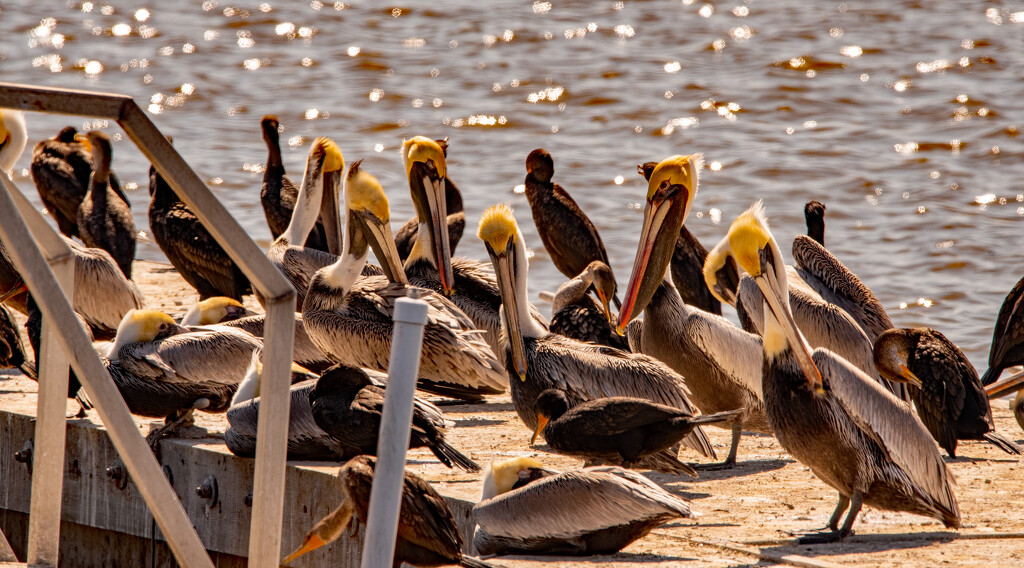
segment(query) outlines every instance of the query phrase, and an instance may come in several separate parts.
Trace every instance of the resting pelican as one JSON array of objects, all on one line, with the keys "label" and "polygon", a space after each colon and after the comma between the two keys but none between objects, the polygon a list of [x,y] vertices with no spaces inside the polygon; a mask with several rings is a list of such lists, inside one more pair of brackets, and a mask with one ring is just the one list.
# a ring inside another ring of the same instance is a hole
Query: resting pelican
[{"label": "resting pelican", "polygon": [[[804,537],[802,543],[831,542],[853,533],[852,526],[863,504],[886,510],[909,512],[935,518],[948,527],[960,527],[960,513],[953,489],[955,482],[942,459],[933,438],[911,409],[854,366],[826,349],[811,350],[801,334],[789,309],[786,272],[781,252],[768,227],[760,201],[734,221],[728,232],[729,249],[741,268],[749,274],[763,294],[765,335],[763,392],[768,419],[781,446],[839,492],[839,503],[827,526],[831,531]],[[837,524],[847,507],[851,510],[841,528]]]},{"label": "resting pelican", "polygon": [[[479,224],[478,235],[485,245],[496,273],[501,292],[507,369],[510,378],[512,403],[520,420],[533,432],[538,425],[534,405],[541,392],[552,387],[564,390],[572,403],[610,396],[628,396],[647,400],[694,413],[683,378],[659,361],[645,355],[625,353],[616,349],[580,342],[550,333],[535,321],[527,306],[527,262],[525,242],[509,205],[495,205],[485,211]],[[714,456],[714,451],[702,430],[698,428],[683,440],[684,444],[710,457]]]},{"label": "resting pelican", "polygon": [[825,246],[824,232],[825,228],[825,224],[824,220],[826,208],[823,203],[816,201],[811,201],[805,204],[804,212],[807,229],[807,235],[823,247]]},{"label": "resting pelican", "polygon": [[221,326],[186,328],[174,322],[170,315],[154,310],[134,310],[125,315],[109,352],[108,370],[132,413],[145,416],[167,418],[165,426],[149,434],[153,443],[168,430],[191,422],[193,411],[199,409],[209,412],[225,412],[238,385],[245,376],[253,351],[262,348],[262,342],[246,332]]},{"label": "resting pelican", "polygon": [[680,229],[688,213],[698,187],[698,175],[703,156],[695,154],[690,156],[672,156],[659,163],[647,174],[649,186],[641,234],[633,270],[619,316],[617,330],[622,333],[630,321],[644,312],[644,321],[630,327],[630,343],[634,350],[659,359],[685,378],[693,402],[705,415],[741,408],[744,412],[727,426],[732,429],[732,441],[728,458],[721,465],[704,467],[727,468],[734,467],[742,430],[772,433],[765,417],[761,389],[760,338],[738,328],[720,316],[686,305],[680,298],[667,272]]},{"label": "resting pelican", "polygon": [[[445,189],[446,223],[449,236],[450,253],[454,254],[457,246],[463,235],[466,221],[462,196],[460,191],[451,179],[445,177],[444,182]],[[418,237],[420,223],[418,217],[414,216],[401,226],[395,234],[396,247],[403,262],[407,259]],[[448,143],[447,138],[442,140],[435,140],[446,156]]]},{"label": "resting pelican", "polygon": [[[390,229],[388,200],[375,177],[361,169],[359,161],[349,168],[344,182],[345,220],[344,250],[336,262],[318,271],[311,280],[303,310],[303,321],[312,341],[334,361],[348,365],[381,370],[387,370],[391,348],[394,302],[414,289],[407,286]],[[424,291],[422,298],[430,304],[419,370],[422,388],[458,398],[478,398],[482,395],[502,393],[507,385],[507,377],[489,346],[478,338],[479,332],[472,331],[472,322],[453,305],[439,295]],[[378,276],[358,278],[373,244],[389,278]]]},{"label": "resting pelican", "polygon": [[990,385],[986,389],[987,396],[991,399],[995,399],[1016,391],[1016,396],[1010,403],[1010,408],[1014,415],[1019,426],[1024,430],[1024,372],[1019,372],[1013,375]]},{"label": "resting pelican", "polygon": [[[268,150],[268,156],[260,193],[260,198],[264,213],[273,238],[276,239],[286,230],[294,211],[298,189],[286,174],[282,159],[279,139],[280,125],[277,116],[267,115],[261,119],[261,131]],[[327,234],[322,220],[318,220],[305,242],[305,247],[329,252]]]},{"label": "resting pelican", "polygon": [[15,165],[26,147],[28,138],[27,128],[23,111],[5,108],[0,110],[0,175],[6,175],[10,176]]},{"label": "resting pelican", "polygon": [[180,324],[186,326],[213,325],[255,315],[250,311],[239,301],[229,297],[215,296],[198,302],[191,307],[182,317]]},{"label": "resting pelican", "polygon": [[998,379],[1004,369],[1012,366],[1024,364],[1024,300],[1024,277],[1022,277],[1006,296],[1000,308],[993,331],[993,337],[988,358],[988,368],[982,377],[981,381],[983,385],[990,385]]},{"label": "resting pelican", "polygon": [[[609,266],[608,256],[596,227],[563,187],[551,181],[554,170],[552,155],[544,149],[534,149],[526,159],[525,191],[536,227],[543,244],[556,268],[568,278],[572,278],[584,271],[591,262],[599,261]],[[618,307],[617,289],[614,285],[614,275],[612,275],[613,289],[612,297]]]},{"label": "resting pelican", "polygon": [[104,133],[99,131],[91,131],[86,135],[91,146],[94,170],[90,179],[89,188],[77,212],[77,220],[79,235],[87,247],[98,248],[109,252],[127,278],[131,279],[131,269],[136,247],[136,234],[135,227],[129,206],[111,187],[110,168],[112,150],[110,138]]},{"label": "resting pelican", "polygon": [[[601,261],[594,261],[587,266],[584,271],[572,279],[562,284],[555,293],[552,303],[552,316],[549,328],[551,332],[584,342],[589,342],[628,351],[628,342],[613,331],[614,322],[610,313],[609,302],[614,297],[615,283],[611,269]],[[591,290],[599,297],[597,302],[589,294]]]},{"label": "resting pelican", "polygon": [[[340,150],[334,142],[321,136],[310,148],[305,171],[291,220],[287,228],[271,245],[267,252],[267,257],[286,277],[296,290],[296,311],[301,311],[310,280],[316,271],[336,261],[340,242],[337,196],[341,172],[344,168],[344,161]],[[319,214],[323,218],[331,251],[327,252],[303,247],[294,243],[304,243]],[[262,302],[261,296],[257,293],[257,298]]]},{"label": "resting pelican", "polygon": [[222,295],[239,301],[243,295],[251,293],[251,286],[248,279],[193,212],[185,205],[152,165],[150,171],[150,193],[152,197],[148,212],[149,224],[153,238],[180,275],[197,291],[201,300]]},{"label": "resting pelican", "polygon": [[894,382],[908,382],[910,394],[922,422],[935,439],[951,458],[956,458],[957,439],[985,439],[1008,454],[1020,454],[1021,450],[1010,440],[995,432],[995,426],[989,402],[976,370],[959,348],[937,330],[922,327],[913,329],[891,329],[881,334],[874,346],[875,363],[881,375]]},{"label": "resting pelican", "polygon": [[484,490],[480,502],[473,507],[473,517],[477,524],[473,542],[477,553],[483,555],[533,554],[583,556],[613,554],[669,521],[690,516],[689,502],[670,494],[640,474],[617,467],[590,467],[563,473],[547,469],[536,459],[519,457],[491,464],[485,472]]},{"label": "resting pelican", "polygon": [[[393,566],[397,568],[404,562],[416,566],[434,566],[456,564],[470,568],[489,568],[488,564],[462,554],[463,542],[452,513],[442,497],[424,480],[407,470],[404,475]],[[319,521],[306,536],[301,546],[281,561],[284,564],[339,538],[348,526],[354,514],[362,524],[367,523],[371,488],[373,482],[376,458],[368,456],[358,456],[348,461],[337,473],[342,492],[342,503],[326,517]]]}]

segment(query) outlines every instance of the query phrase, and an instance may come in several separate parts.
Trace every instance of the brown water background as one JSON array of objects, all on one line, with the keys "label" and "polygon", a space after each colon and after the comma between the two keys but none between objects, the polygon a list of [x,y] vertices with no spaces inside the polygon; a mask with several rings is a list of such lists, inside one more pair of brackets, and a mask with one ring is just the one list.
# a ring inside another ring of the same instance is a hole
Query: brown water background
[{"label": "brown water background", "polygon": [[[130,94],[139,102],[253,237],[266,246],[269,233],[257,198],[266,154],[258,128],[261,115],[275,112],[283,123],[284,163],[297,180],[311,139],[322,134],[336,139],[349,162],[360,158],[390,194],[394,227],[413,214],[398,148],[404,136],[450,137],[449,173],[464,192],[469,224],[459,255],[486,259],[474,228],[483,208],[497,202],[512,202],[529,247],[535,250],[530,272],[531,292],[555,289],[563,280],[541,248],[522,189],[525,156],[534,148],[546,147],[556,159],[556,177],[598,225],[623,288],[636,250],[645,187],[635,165],[679,153],[703,152],[707,163],[687,226],[710,248],[723,236],[731,220],[757,199],[763,199],[786,257],[793,235],[803,231],[802,204],[813,198],[827,203],[827,247],[874,290],[898,326],[932,326],[951,337],[984,369],[992,325],[1002,299],[1024,271],[1024,111],[1024,4],[1008,2],[804,2],[800,1],[490,2],[460,0],[432,3],[320,2],[54,2],[0,2],[0,76],[1,80]],[[147,233],[147,162],[114,124],[71,117],[30,114],[30,145],[66,126],[107,129],[115,139],[114,168],[129,185],[137,227]],[[34,198],[27,151],[16,167],[15,181]],[[139,258],[164,258],[149,237],[140,240]]]}]

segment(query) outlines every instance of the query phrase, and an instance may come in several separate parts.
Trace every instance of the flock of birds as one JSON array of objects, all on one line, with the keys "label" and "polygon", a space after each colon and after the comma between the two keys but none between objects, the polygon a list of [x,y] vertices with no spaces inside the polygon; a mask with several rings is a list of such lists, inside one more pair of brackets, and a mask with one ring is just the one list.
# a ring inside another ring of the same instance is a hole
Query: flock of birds
[{"label": "flock of birds", "polygon": [[[698,190],[702,155],[674,156],[638,167],[649,186],[634,266],[622,298],[596,227],[554,178],[553,158],[540,148],[526,157],[526,195],[545,250],[568,280],[554,295],[550,322],[529,302],[527,246],[511,208],[497,204],[483,212],[477,230],[490,262],[451,257],[467,225],[461,196],[446,167],[447,142],[417,136],[402,143],[402,157],[417,215],[392,234],[387,196],[378,181],[358,161],[347,165],[337,144],[323,137],[313,143],[298,187],[284,174],[275,116],[260,122],[269,154],[260,197],[273,236],[267,256],[298,290],[288,452],[290,459],[345,461],[338,474],[344,500],[285,562],[340,537],[354,517],[365,523],[384,396],[395,298],[412,295],[429,302],[418,386],[425,393],[469,402],[509,391],[518,419],[553,451],[586,460],[584,468],[559,473],[528,457],[495,462],[485,471],[483,496],[474,509],[476,551],[482,555],[529,553],[588,555],[615,552],[664,523],[690,514],[689,505],[630,468],[698,475],[698,471],[734,467],[743,431],[774,435],[785,450],[838,492],[838,506],[825,528],[802,535],[802,543],[831,542],[849,535],[862,505],[932,517],[950,528],[961,524],[954,482],[938,447],[954,458],[958,440],[985,439],[1009,453],[1021,453],[1016,444],[995,432],[989,399],[1024,388],[1024,372],[996,383],[1003,369],[1024,363],[1024,279],[1014,287],[999,313],[987,372],[982,379],[957,347],[933,328],[896,329],[878,299],[824,246],[824,205],[807,203],[808,234],[795,237],[788,266],[759,202],[738,217],[709,253],[683,225]],[[149,224],[154,240],[201,299],[180,322],[146,304],[131,278],[136,229],[111,164],[111,140],[98,130],[82,136],[69,127],[34,148],[30,172],[42,199],[75,255],[75,307],[132,413],[166,419],[150,436],[151,443],[192,423],[194,411],[227,412],[226,445],[237,455],[254,456],[260,389],[263,318],[239,303],[252,289],[240,270],[154,168],[150,170]],[[451,512],[429,483],[407,471],[395,559],[417,565],[487,565],[461,552],[462,541]],[[446,440],[447,418],[437,406],[417,397],[410,445],[427,448],[446,466],[479,472],[480,467]],[[5,252],[0,248],[0,286],[6,305],[28,316],[27,331],[38,362],[40,313]],[[0,167],[7,175],[28,142],[23,115],[0,109]],[[34,376],[35,365],[24,356],[13,319],[5,308],[0,324],[3,361]],[[717,460],[703,426],[729,428],[733,441],[724,462],[693,465],[679,459],[683,446]],[[736,307],[742,328],[721,317],[723,302]],[[74,377],[68,392],[87,409],[89,400]],[[1024,428],[1024,399],[1019,393],[1012,407]],[[381,265],[367,264],[370,248]]]}]

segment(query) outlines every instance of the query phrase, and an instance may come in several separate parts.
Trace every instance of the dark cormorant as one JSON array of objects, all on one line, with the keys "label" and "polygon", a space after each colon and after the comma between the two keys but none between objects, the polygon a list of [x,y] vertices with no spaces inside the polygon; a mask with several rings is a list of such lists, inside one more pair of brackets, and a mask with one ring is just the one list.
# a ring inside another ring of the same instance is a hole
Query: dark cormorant
[{"label": "dark cormorant", "polygon": [[130,279],[136,246],[136,231],[129,204],[112,189],[113,178],[109,177],[112,152],[110,139],[105,133],[98,131],[91,131],[86,135],[91,146],[93,162],[95,167],[90,180],[89,188],[77,212],[77,220],[79,236],[87,247],[98,248],[107,251],[114,258],[123,274]]},{"label": "dark cormorant", "polygon": [[[272,237],[276,240],[287,228],[295,206],[298,189],[287,176],[283,165],[279,137],[280,124],[277,117],[273,115],[266,115],[261,120],[262,135],[269,151],[260,194],[261,202]],[[328,252],[327,235],[322,220],[318,220],[305,242],[305,247]]]}]

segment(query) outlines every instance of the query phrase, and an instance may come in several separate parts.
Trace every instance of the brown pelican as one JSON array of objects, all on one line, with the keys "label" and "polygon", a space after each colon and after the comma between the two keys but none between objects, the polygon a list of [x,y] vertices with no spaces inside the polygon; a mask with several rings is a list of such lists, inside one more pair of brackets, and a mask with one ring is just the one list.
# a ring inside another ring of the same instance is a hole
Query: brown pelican
[{"label": "brown pelican", "polygon": [[[886,510],[909,512],[935,518],[948,527],[960,526],[960,513],[953,489],[955,482],[942,459],[934,440],[912,410],[856,367],[826,349],[811,350],[795,322],[788,305],[787,276],[780,249],[768,229],[762,206],[758,203],[734,221],[728,233],[729,249],[741,268],[751,275],[762,294],[765,331],[763,391],[767,416],[780,445],[840,494],[839,503],[827,526],[830,531],[803,537],[803,543],[835,541],[852,533],[853,524],[863,504]],[[847,507],[851,510],[841,528],[837,524]]]},{"label": "brown pelican", "polygon": [[[78,221],[78,210],[90,186],[90,177],[93,171],[93,159],[90,143],[86,137],[78,134],[74,127],[68,126],[63,129],[53,138],[39,142],[34,148],[30,171],[42,201],[46,208],[56,221],[59,229],[65,236],[72,237],[79,236]],[[110,188],[126,203],[130,202],[121,190],[117,177],[111,171],[110,176]]]},{"label": "brown pelican", "polygon": [[[560,286],[556,292],[552,304],[552,316],[549,328],[551,332],[584,342],[589,342],[628,351],[628,343],[623,337],[614,332],[609,303],[614,296],[615,284],[614,277],[609,267],[601,261],[593,261],[580,274]],[[600,302],[594,300],[588,293],[593,290]]]},{"label": "brown pelican", "polygon": [[[345,209],[344,251],[336,262],[318,271],[311,280],[303,309],[303,321],[309,336],[320,349],[336,362],[384,371],[388,366],[392,336],[394,301],[412,290],[407,285],[390,230],[388,200],[376,178],[360,168],[360,161],[349,167],[344,183]],[[430,304],[419,370],[422,388],[458,398],[478,398],[482,395],[502,393],[507,385],[507,376],[488,345],[478,338],[479,332],[473,331],[472,322],[457,308],[441,296],[425,290],[422,298]],[[372,243],[389,277],[377,276],[359,278]]]},{"label": "brown pelican", "polygon": [[744,412],[728,425],[732,432],[732,442],[728,458],[716,467],[729,468],[734,466],[742,429],[771,433],[764,411],[761,389],[760,338],[738,328],[720,316],[686,305],[681,299],[667,273],[679,231],[687,215],[698,187],[698,173],[702,163],[702,155],[672,156],[657,164],[648,175],[649,188],[641,235],[633,270],[616,327],[621,333],[632,319],[644,313],[643,323],[630,326],[630,343],[634,350],[659,359],[685,378],[694,404],[706,415],[741,408]]},{"label": "brown pelican", "polygon": [[134,310],[125,315],[108,355],[108,370],[132,413],[146,416],[167,418],[165,426],[149,434],[153,443],[167,431],[180,425],[191,423],[193,410],[199,409],[209,412],[225,412],[238,385],[244,377],[253,351],[262,348],[262,342],[246,332],[222,326],[186,328],[174,322],[170,315],[154,310]]},{"label": "brown pelican", "polygon": [[1013,375],[986,387],[986,394],[991,399],[999,398],[1015,391],[1017,394],[1010,404],[1010,408],[1014,415],[1017,422],[1022,429],[1024,429],[1024,372],[1019,372]]},{"label": "brown pelican", "polygon": [[[495,205],[485,211],[479,224],[478,235],[484,242],[494,268],[501,292],[507,369],[510,378],[512,403],[520,420],[533,432],[538,425],[534,405],[541,392],[552,387],[564,390],[572,403],[612,396],[628,396],[648,400],[692,413],[694,409],[688,398],[689,392],[683,378],[659,361],[645,355],[626,353],[613,348],[583,343],[548,332],[532,316],[525,301],[527,297],[527,263],[525,242],[509,205]],[[710,457],[714,456],[714,451],[702,430],[698,428],[683,440],[684,444]]]},{"label": "brown pelican", "polygon": [[988,358],[988,368],[982,377],[981,381],[983,385],[990,385],[997,380],[1004,369],[1012,366],[1024,364],[1024,300],[1024,277],[1022,277],[1006,296],[1000,308],[993,331],[993,337]]},{"label": "brown pelican", "polygon": [[564,473],[545,469],[539,461],[531,458],[513,458],[502,462],[492,463],[485,472],[484,490],[480,502],[473,507],[473,517],[477,524],[473,542],[477,553],[483,555],[529,554],[582,556],[612,554],[646,535],[652,530],[672,520],[690,517],[689,502],[670,494],[640,474],[617,467],[590,467]]},{"label": "brown pelican", "polygon": [[23,110],[6,109],[0,109],[0,175],[10,175],[17,161],[24,151],[27,144],[28,136]]},{"label": "brown pelican", "polygon": [[[182,317],[180,324],[186,326],[211,325],[231,321],[250,316],[255,315],[246,308],[239,301],[232,298],[221,296],[215,296],[198,302],[191,307]],[[262,338],[262,333],[257,336]]]},{"label": "brown pelican", "polygon": [[807,235],[823,247],[825,246],[824,232],[825,228],[825,224],[824,219],[826,208],[823,203],[816,201],[811,201],[805,204],[804,212],[807,229]]},{"label": "brown pelican", "polygon": [[882,333],[875,342],[874,351],[875,364],[883,377],[895,382],[907,381],[910,385],[909,392],[922,422],[942,448],[954,459],[958,439],[986,440],[1008,453],[1020,454],[1021,450],[1011,441],[995,432],[995,426],[989,402],[976,370],[959,348],[938,331],[924,327],[912,329],[892,329]]},{"label": "brown pelican", "polygon": [[[600,261],[609,266],[608,255],[595,226],[563,187],[551,181],[554,169],[552,156],[545,149],[534,149],[526,159],[527,175],[525,181],[525,191],[532,213],[533,219],[544,246],[556,268],[568,278],[572,278],[584,271],[591,262]],[[618,308],[619,302],[613,288],[613,297]]]},{"label": "brown pelican", "polygon": [[[313,418],[318,426],[333,437],[339,439],[347,446],[356,448],[360,454],[376,455],[384,400],[384,389],[374,384],[367,373],[357,368],[338,365],[325,372],[309,395]],[[450,468],[457,467],[469,471],[480,471],[478,465],[447,442],[444,433],[426,413],[414,407],[410,447],[417,448],[426,447],[443,463]]]},{"label": "brown pelican", "polygon": [[[539,394],[534,407],[538,423],[530,444],[542,433],[550,448],[558,453],[591,459],[620,460],[623,467],[633,467],[639,459],[667,449],[676,444],[697,426],[727,421],[733,422],[742,409],[707,415],[695,416],[690,412],[631,397],[608,397],[581,402],[571,407],[565,392],[559,389],[548,389]],[[681,464],[680,470],[694,477],[698,476],[692,467]]]},{"label": "brown pelican", "polygon": [[105,133],[98,131],[90,131],[87,136],[91,147],[93,160],[95,167],[90,180],[89,188],[78,209],[77,220],[79,235],[87,247],[98,248],[109,252],[127,278],[131,279],[131,267],[134,259],[136,246],[136,234],[135,227],[128,203],[122,200],[111,187],[110,168],[112,150],[110,139]]},{"label": "brown pelican", "polygon": [[243,295],[251,293],[251,287],[248,279],[193,212],[185,205],[157,171],[150,167],[150,193],[152,197],[148,213],[150,229],[154,239],[169,261],[179,273],[198,293],[201,299],[224,295],[239,301]]},{"label": "brown pelican", "polygon": [[[267,257],[286,277],[297,291],[296,311],[301,311],[310,279],[316,271],[335,262],[340,248],[340,234],[338,224],[338,209],[337,196],[341,172],[344,168],[344,161],[340,150],[332,140],[320,137],[311,147],[308,155],[306,168],[291,220],[287,228],[271,245],[267,252]],[[301,246],[294,243],[304,243],[319,214],[323,218],[331,251],[326,252]],[[257,293],[257,297],[262,303],[262,299]]]},{"label": "brown pelican", "polygon": [[[261,119],[261,131],[268,150],[268,155],[260,195],[261,202],[272,236],[275,240],[286,230],[294,211],[298,189],[286,175],[282,160],[279,138],[280,125],[277,116],[267,115]],[[305,242],[305,247],[329,252],[327,235],[323,222],[318,220]]]},{"label": "brown pelican", "polygon": [[[488,568],[488,564],[462,554],[463,543],[452,513],[443,499],[428,482],[406,470],[404,476],[393,567],[398,568],[404,562],[414,566],[435,566],[456,564],[470,568]],[[342,491],[342,503],[326,517],[317,523],[305,537],[302,545],[283,560],[284,564],[339,538],[348,526],[354,514],[362,524],[367,523],[371,488],[377,459],[363,455],[350,460],[337,472]]]},{"label": "brown pelican", "polygon": [[[454,253],[464,231],[466,220],[461,192],[454,183],[446,177],[444,181],[445,187],[445,199],[447,216],[446,221],[449,237],[450,254]],[[396,248],[403,262],[407,259],[418,237],[419,227],[419,218],[414,216],[401,226],[395,234]],[[435,140],[446,156],[448,143],[447,138],[442,140]]]}]

